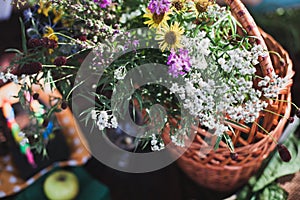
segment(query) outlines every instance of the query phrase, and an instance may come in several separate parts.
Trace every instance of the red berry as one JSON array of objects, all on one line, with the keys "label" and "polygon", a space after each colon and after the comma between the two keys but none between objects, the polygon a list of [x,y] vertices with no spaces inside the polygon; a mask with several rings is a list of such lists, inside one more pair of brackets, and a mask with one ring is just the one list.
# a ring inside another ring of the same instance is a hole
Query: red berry
[{"label": "red berry", "polygon": [[282,161],[287,162],[289,162],[291,159],[291,155],[289,151],[285,146],[281,144],[277,144],[277,149],[279,153],[280,157],[282,160]]},{"label": "red berry", "polygon": [[57,41],[50,39],[46,37],[43,37],[41,40],[42,46],[46,48],[53,49],[58,47],[58,45]]},{"label": "red berry", "polygon": [[230,155],[231,159],[236,161],[238,158],[238,153],[234,152],[231,152]]},{"label": "red berry", "polygon": [[68,106],[68,105],[66,101],[64,101],[61,103],[61,107],[64,111]]},{"label": "red berry", "polygon": [[28,75],[36,74],[42,70],[42,64],[39,62],[33,62],[31,63],[25,64],[21,67],[19,69],[19,74],[23,74]]},{"label": "red berry", "polygon": [[85,35],[81,35],[77,38],[81,41],[86,41],[87,40],[87,36]]},{"label": "red berry", "polygon": [[34,93],[33,95],[33,99],[36,100],[39,98],[39,93]]},{"label": "red berry", "polygon": [[280,61],[280,66],[284,66],[285,64],[285,60],[284,59],[280,59],[279,63]]},{"label": "red berry", "polygon": [[28,42],[28,46],[29,48],[33,48],[41,46],[42,44],[41,40],[36,38],[31,38],[33,39],[29,39]]},{"label": "red berry", "polygon": [[289,123],[293,123],[294,121],[294,117],[289,117],[288,119]]},{"label": "red berry", "polygon": [[67,60],[67,58],[63,56],[61,56],[57,57],[54,61],[54,64],[57,66],[61,66],[66,64]]}]

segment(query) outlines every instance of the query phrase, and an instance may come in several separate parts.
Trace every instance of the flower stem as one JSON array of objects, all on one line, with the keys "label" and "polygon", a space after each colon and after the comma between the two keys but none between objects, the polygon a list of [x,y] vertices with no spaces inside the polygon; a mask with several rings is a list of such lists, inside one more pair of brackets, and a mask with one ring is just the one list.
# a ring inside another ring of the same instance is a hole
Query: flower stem
[{"label": "flower stem", "polygon": [[[278,116],[285,118],[286,117],[282,115],[278,113],[271,111],[272,110],[263,109],[263,111],[265,111]],[[286,118],[286,119],[287,119],[288,118]]]},{"label": "flower stem", "polygon": [[263,127],[258,123],[256,121],[252,122],[254,123],[268,135],[268,137],[270,137],[273,141],[275,144],[279,144],[278,143],[272,135]]},{"label": "flower stem", "polygon": [[[82,41],[79,42],[79,41],[71,37],[66,35],[59,32],[55,32],[53,33],[49,35],[48,34],[48,38],[52,36],[53,35],[59,35],[68,39],[75,42],[76,43],[81,44]],[[89,41],[85,41],[88,43],[93,46],[95,46],[95,44]]]},{"label": "flower stem", "polygon": [[279,58],[282,59],[281,55],[277,52],[273,51],[269,51],[270,54],[274,54],[275,55]]},{"label": "flower stem", "polygon": [[88,50],[88,48],[84,48],[86,49],[83,49],[65,58],[68,59],[69,59],[76,55],[77,55],[87,50]]},{"label": "flower stem", "polygon": [[294,103],[287,100],[276,99],[268,98],[271,100],[278,101],[282,102],[289,103],[295,107],[297,109],[299,109],[299,107]]},{"label": "flower stem", "polygon": [[[60,65],[60,68],[64,68],[73,69],[77,69],[77,67],[73,66],[62,65],[61,67]],[[50,68],[55,68],[58,66],[54,65],[42,65],[43,67]]]},{"label": "flower stem", "polygon": [[57,79],[51,82],[53,83],[61,81],[69,78],[75,75],[76,74],[70,74],[68,75],[63,77],[59,79]]}]

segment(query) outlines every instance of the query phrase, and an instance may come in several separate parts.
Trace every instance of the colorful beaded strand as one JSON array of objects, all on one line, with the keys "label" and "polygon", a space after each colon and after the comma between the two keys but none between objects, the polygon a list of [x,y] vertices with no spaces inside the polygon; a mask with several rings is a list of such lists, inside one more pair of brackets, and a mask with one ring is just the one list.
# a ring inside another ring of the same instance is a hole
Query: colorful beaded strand
[{"label": "colorful beaded strand", "polygon": [[14,109],[8,101],[5,101],[4,100],[2,109],[4,117],[6,118],[8,127],[11,131],[14,139],[20,146],[20,150],[22,154],[26,155],[28,162],[34,167],[36,167],[35,160],[34,162],[34,157],[31,151],[30,146],[27,142],[25,143],[20,142],[24,139],[20,136],[21,131],[20,128],[15,119]]}]

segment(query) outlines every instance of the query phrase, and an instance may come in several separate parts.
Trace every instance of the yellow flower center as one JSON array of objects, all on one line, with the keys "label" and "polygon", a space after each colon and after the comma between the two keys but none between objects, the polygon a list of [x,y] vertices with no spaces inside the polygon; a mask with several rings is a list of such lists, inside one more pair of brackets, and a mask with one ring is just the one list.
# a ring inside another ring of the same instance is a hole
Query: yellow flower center
[{"label": "yellow flower center", "polygon": [[177,39],[176,34],[174,31],[170,31],[166,33],[164,39],[164,40],[167,44],[172,45],[176,44]]},{"label": "yellow flower center", "polygon": [[159,14],[159,15],[155,13],[153,15],[153,20],[156,24],[160,24],[161,23],[163,19],[165,14],[163,13]]}]

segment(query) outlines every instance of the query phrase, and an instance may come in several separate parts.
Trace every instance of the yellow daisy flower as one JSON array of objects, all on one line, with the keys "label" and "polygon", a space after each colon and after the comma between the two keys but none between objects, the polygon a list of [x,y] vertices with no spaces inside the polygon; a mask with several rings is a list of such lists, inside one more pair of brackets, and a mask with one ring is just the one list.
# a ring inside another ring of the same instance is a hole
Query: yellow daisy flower
[{"label": "yellow daisy flower", "polygon": [[159,46],[162,51],[165,51],[167,48],[168,50],[175,49],[183,47],[182,46],[180,42],[181,41],[181,37],[184,32],[184,28],[182,26],[181,28],[179,24],[177,21],[170,26],[167,24],[163,24],[161,28],[157,30],[157,35],[155,39],[157,40],[161,40],[161,42],[159,42]]},{"label": "yellow daisy flower", "polygon": [[146,24],[151,28],[157,28],[161,26],[163,24],[167,22],[170,18],[169,16],[171,12],[169,10],[168,12],[159,14],[159,15],[155,13],[150,13],[152,12],[148,9],[146,9],[146,13],[142,16],[149,19],[147,20],[149,21],[145,21],[144,24]]},{"label": "yellow daisy flower", "polygon": [[40,15],[42,12],[44,16],[48,17],[49,13],[49,11],[53,10],[52,9],[52,5],[51,2],[45,2],[42,0],[39,2],[39,7],[38,12]]},{"label": "yellow daisy flower", "polygon": [[185,0],[172,0],[171,3],[171,7],[174,11],[178,13],[183,12],[187,10],[187,6],[186,5],[187,1]]}]

